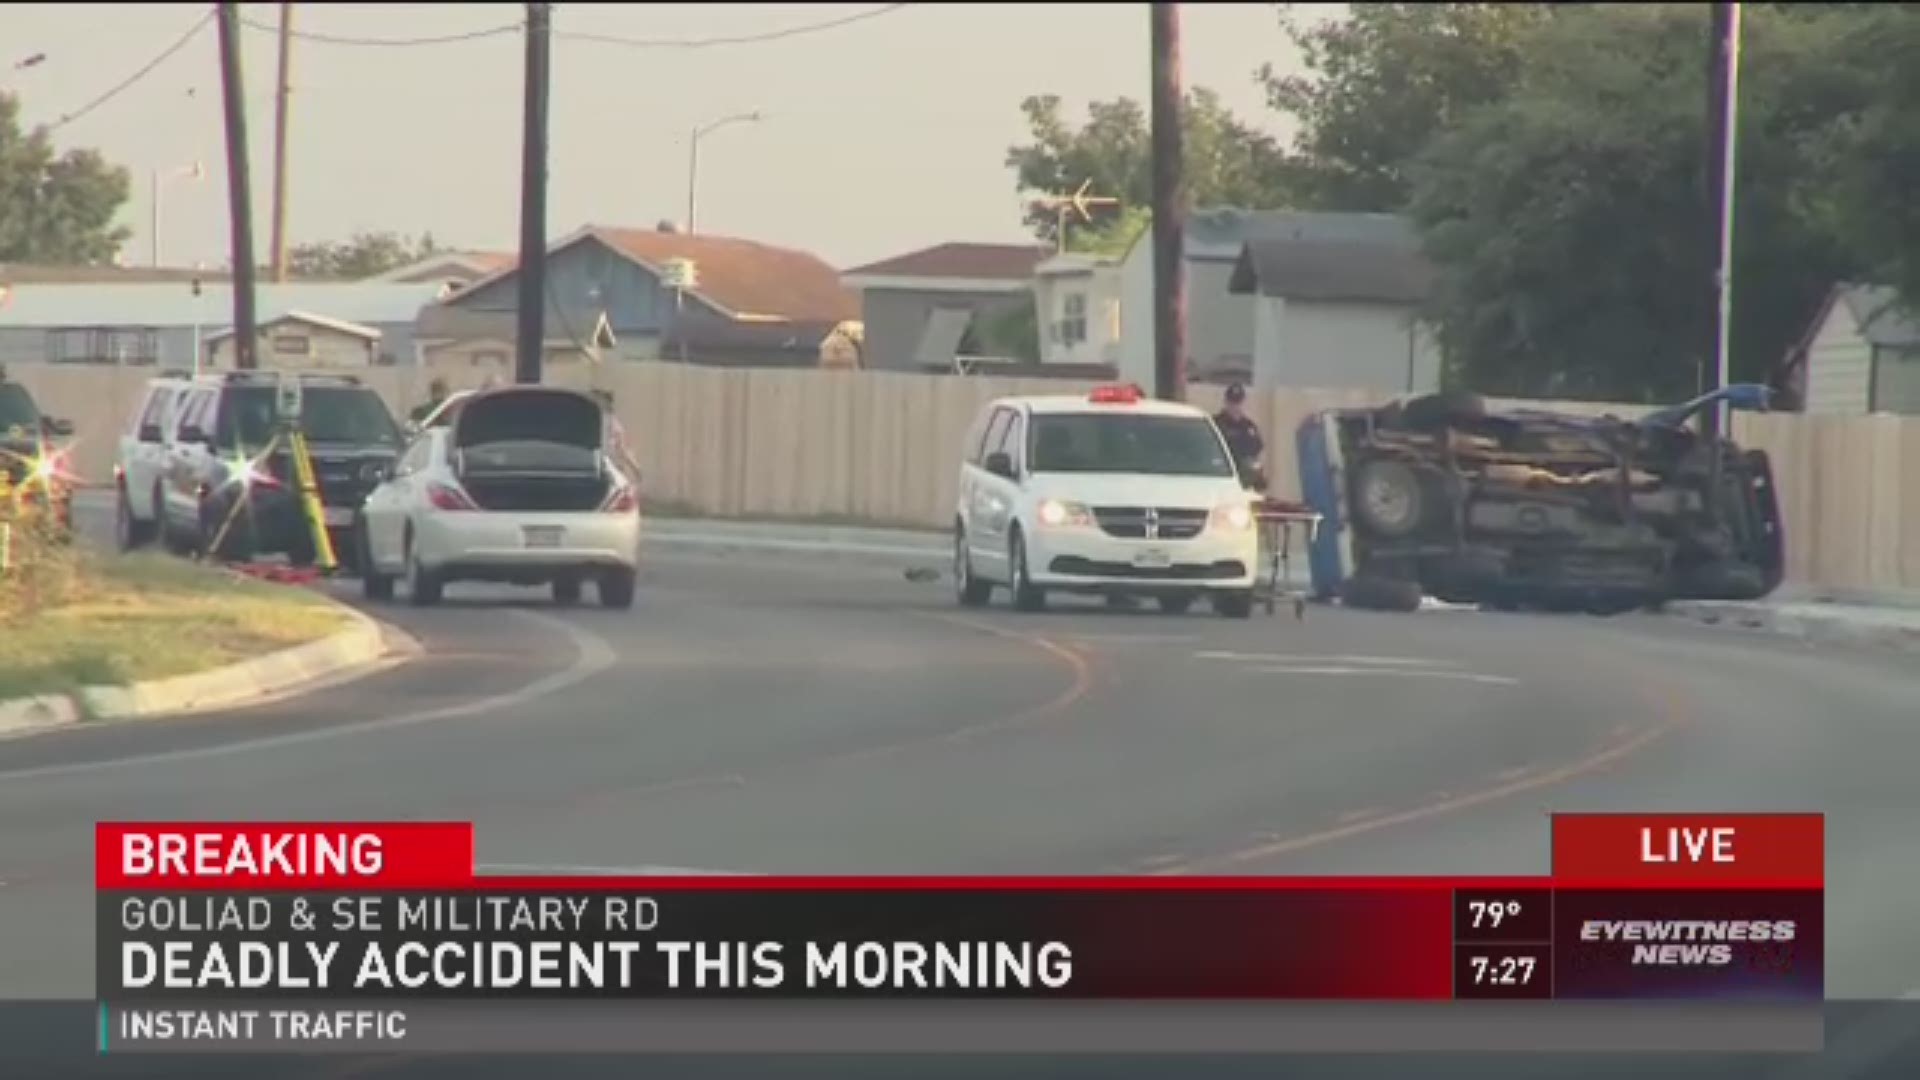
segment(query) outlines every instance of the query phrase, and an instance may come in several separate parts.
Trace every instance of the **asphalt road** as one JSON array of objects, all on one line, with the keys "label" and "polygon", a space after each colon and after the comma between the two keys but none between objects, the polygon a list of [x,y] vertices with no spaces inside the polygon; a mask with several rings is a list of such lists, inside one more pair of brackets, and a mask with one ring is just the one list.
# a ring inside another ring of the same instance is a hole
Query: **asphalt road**
[{"label": "asphalt road", "polygon": [[380,609],[428,649],[421,661],[301,698],[218,716],[150,721],[0,743],[0,997],[91,997],[91,824],[100,819],[473,819],[483,865],[500,868],[674,868],[742,872],[1542,873],[1550,810],[1812,810],[1828,814],[1828,985],[1832,997],[1892,998],[1920,988],[1920,934],[1911,915],[1920,890],[1920,672],[1909,657],[1820,649],[1631,616],[1608,620],[1433,611],[1406,617],[1314,608],[1305,621],[1132,614],[1073,604],[1043,615],[958,611],[943,584],[915,584],[888,567],[681,557],[653,559],[635,611],[557,610],[536,593],[457,586],[441,609]]}]

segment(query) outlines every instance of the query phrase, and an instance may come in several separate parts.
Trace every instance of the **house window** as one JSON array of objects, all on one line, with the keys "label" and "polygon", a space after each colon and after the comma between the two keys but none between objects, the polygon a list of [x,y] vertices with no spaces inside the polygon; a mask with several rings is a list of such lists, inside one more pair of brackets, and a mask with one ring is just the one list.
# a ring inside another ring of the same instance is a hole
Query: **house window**
[{"label": "house window", "polygon": [[311,339],[304,335],[278,335],[273,338],[272,343],[273,350],[277,355],[300,356],[309,356],[312,351]]},{"label": "house window", "polygon": [[1085,293],[1068,293],[1063,297],[1061,317],[1058,321],[1054,338],[1062,344],[1070,346],[1080,344],[1087,340],[1087,303]]}]

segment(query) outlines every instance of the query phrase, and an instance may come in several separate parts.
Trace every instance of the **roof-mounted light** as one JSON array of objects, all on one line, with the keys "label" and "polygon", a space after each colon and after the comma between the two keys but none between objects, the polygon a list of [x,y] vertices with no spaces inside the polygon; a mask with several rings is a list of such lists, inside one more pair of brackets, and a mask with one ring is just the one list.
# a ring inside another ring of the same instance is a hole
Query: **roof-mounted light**
[{"label": "roof-mounted light", "polygon": [[1143,392],[1139,386],[1132,384],[1100,386],[1091,391],[1088,398],[1090,402],[1100,404],[1137,404],[1142,400]]}]

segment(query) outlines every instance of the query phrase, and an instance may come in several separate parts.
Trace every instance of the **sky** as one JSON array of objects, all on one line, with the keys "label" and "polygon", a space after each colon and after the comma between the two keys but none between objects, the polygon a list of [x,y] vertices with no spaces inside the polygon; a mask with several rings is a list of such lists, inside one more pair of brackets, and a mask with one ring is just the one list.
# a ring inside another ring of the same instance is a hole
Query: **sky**
[{"label": "sky", "polygon": [[[866,4],[554,4],[548,235],[558,237],[586,223],[647,227],[687,217],[689,134],[695,126],[757,110],[764,119],[719,129],[701,139],[696,229],[808,250],[843,268],[948,241],[1018,242],[1026,238],[1006,149],[1027,139],[1018,103],[1029,94],[1058,93],[1076,118],[1092,100],[1149,94],[1147,4]],[[516,32],[438,44],[391,46],[323,40],[439,38],[507,26],[524,18],[521,4],[295,3],[293,43],[288,175],[289,237],[296,243],[349,237],[357,231],[431,232],[441,246],[508,251],[517,247],[524,45]],[[165,265],[225,264],[227,193],[217,35],[211,23],[126,91],[56,128],[60,148],[92,147],[132,172],[127,262],[151,262],[153,176],[161,173],[160,258]],[[0,7],[0,86],[21,96],[24,124],[57,124],[135,73],[207,16],[213,4],[7,4]],[[1182,4],[1183,67],[1187,84],[1213,87],[1240,117],[1283,138],[1291,131],[1267,106],[1254,72],[1264,63],[1298,69],[1272,4]],[[263,264],[268,253],[279,4],[243,4],[243,58],[255,239]],[[874,17],[766,42],[695,46],[656,44],[762,34],[879,11]],[[599,35],[657,43],[643,47],[566,36]]]}]

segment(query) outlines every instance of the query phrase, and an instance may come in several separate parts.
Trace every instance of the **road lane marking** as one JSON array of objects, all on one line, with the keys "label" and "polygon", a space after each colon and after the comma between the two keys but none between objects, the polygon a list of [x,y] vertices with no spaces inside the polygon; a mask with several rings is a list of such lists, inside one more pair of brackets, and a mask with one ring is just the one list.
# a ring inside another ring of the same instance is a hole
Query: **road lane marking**
[{"label": "road lane marking", "polygon": [[507,692],[409,713],[279,735],[247,739],[206,746],[95,761],[69,763],[0,772],[0,780],[17,781],[54,778],[105,770],[197,760],[306,744],[358,734],[403,728],[483,714],[526,704],[580,684],[614,665],[618,657],[606,640],[582,628],[544,614],[508,608],[506,613],[553,628],[571,640],[577,654],[569,667]]},{"label": "road lane marking", "polygon": [[618,799],[648,798],[676,792],[717,787],[741,787],[766,776],[781,776],[801,769],[833,767],[867,761],[940,744],[953,744],[1031,723],[1073,706],[1091,692],[1095,680],[1090,662],[1078,652],[1042,637],[1004,629],[986,623],[945,613],[909,612],[913,616],[943,622],[1032,646],[1062,661],[1070,670],[1073,679],[1063,691],[1035,706],[948,730],[855,749],[772,763],[755,768],[704,774],[576,793],[564,802],[565,810],[578,814]]},{"label": "road lane marking", "polygon": [[1634,737],[1610,745],[1590,755],[1553,770],[1456,797],[1444,799],[1385,816],[1368,819],[1275,842],[1262,844],[1218,856],[1193,859],[1183,865],[1154,872],[1159,876],[1173,876],[1246,863],[1318,847],[1400,825],[1418,823],[1520,794],[1556,785],[1596,771],[1629,756],[1675,729],[1672,723],[1643,730]]},{"label": "road lane marking", "polygon": [[1305,655],[1301,653],[1226,653],[1222,651],[1197,651],[1193,659],[1225,659],[1242,663],[1345,663],[1370,667],[1453,667],[1452,663],[1418,657],[1403,657],[1399,655]]},{"label": "road lane marking", "polygon": [[1468,672],[1372,667],[1304,666],[1300,665],[1280,666],[1260,666],[1251,670],[1265,674],[1421,678],[1463,681],[1491,685],[1520,685],[1520,681],[1509,677],[1486,675]]}]

